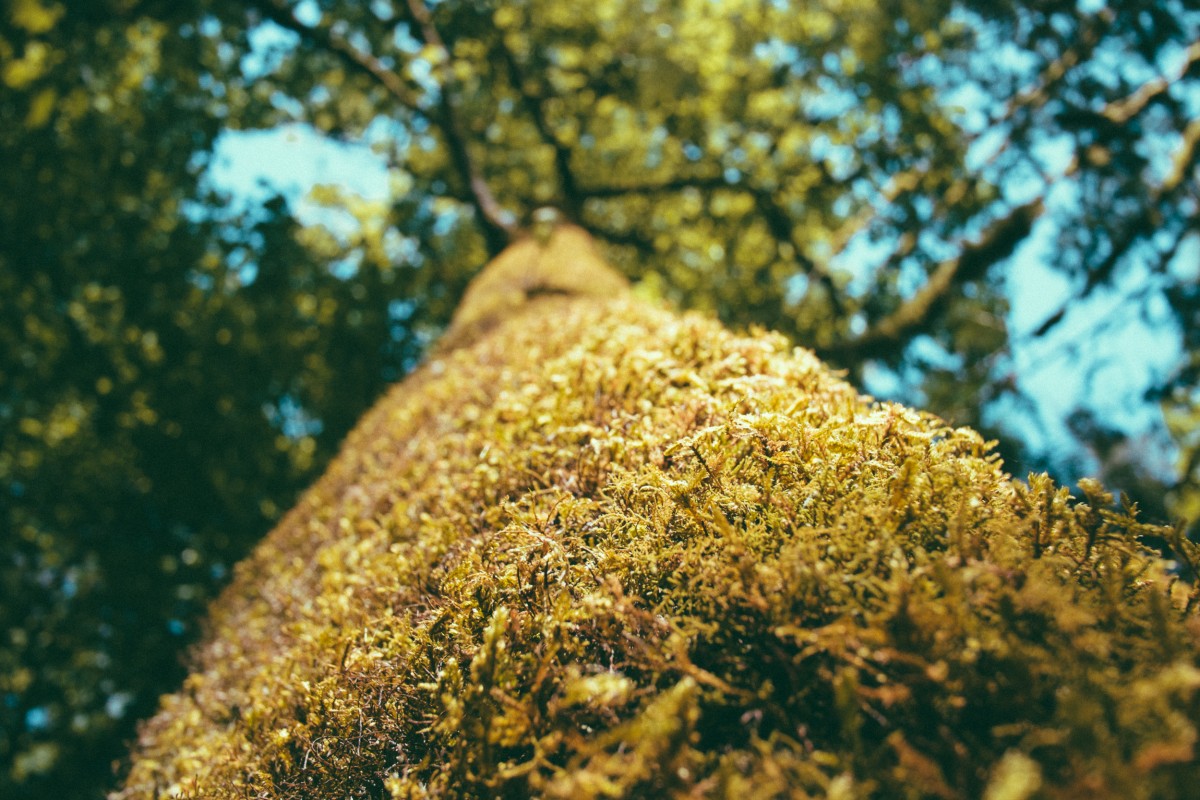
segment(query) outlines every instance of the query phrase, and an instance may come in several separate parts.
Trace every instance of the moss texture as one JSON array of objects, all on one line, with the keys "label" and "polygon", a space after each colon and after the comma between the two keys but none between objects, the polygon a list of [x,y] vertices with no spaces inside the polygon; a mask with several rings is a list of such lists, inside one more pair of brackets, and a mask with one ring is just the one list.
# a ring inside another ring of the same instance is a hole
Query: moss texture
[{"label": "moss texture", "polygon": [[[1090,482],[1080,502],[1044,477],[1012,481],[978,435],[914,410],[864,399],[809,354],[766,332],[737,336],[704,317],[671,313],[629,297],[576,229],[563,228],[547,245],[524,241],[481,277],[442,349],[366,415],[328,471],[245,563],[211,613],[210,632],[184,685],[145,726],[121,798],[182,797],[426,798],[921,797],[1009,800],[1037,797],[1193,798],[1200,775],[1195,753],[1200,706],[1198,593],[1138,543],[1148,531]],[[1185,569],[1196,551],[1174,536]]]}]

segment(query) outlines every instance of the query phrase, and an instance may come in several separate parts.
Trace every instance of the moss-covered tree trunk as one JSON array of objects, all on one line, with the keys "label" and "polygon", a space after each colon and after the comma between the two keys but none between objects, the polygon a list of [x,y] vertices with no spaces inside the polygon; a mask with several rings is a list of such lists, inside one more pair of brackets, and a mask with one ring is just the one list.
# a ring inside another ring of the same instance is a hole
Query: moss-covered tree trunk
[{"label": "moss-covered tree trunk", "polygon": [[364,417],[329,470],[244,564],[211,613],[211,629],[186,683],[145,726],[120,799],[160,797],[646,797],[1187,797],[1200,782],[1194,750],[1200,706],[1195,590],[1138,545],[1144,530],[1090,483],[1081,504],[1043,478],[1013,482],[978,435],[901,406],[872,403],[775,334],[735,335],[703,316],[674,314],[632,297],[578,228],[514,244],[476,279],[440,349]]}]

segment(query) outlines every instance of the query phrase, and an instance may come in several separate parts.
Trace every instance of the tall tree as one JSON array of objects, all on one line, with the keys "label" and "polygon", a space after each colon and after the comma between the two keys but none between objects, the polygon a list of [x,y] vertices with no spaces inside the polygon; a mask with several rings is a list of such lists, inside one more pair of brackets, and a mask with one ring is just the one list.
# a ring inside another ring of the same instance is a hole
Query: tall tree
[{"label": "tall tree", "polygon": [[[469,288],[449,331],[433,356],[367,413],[325,475],[249,557],[217,604],[192,674],[143,729],[128,778],[115,798],[537,798],[1018,797],[1187,798],[1200,774],[1195,748],[1200,707],[1200,589],[1139,541],[1154,530],[1117,509],[1096,481],[1083,481],[1084,502],[1075,502],[1044,475],[1014,482],[978,434],[896,404],[874,404],[783,337],[761,331],[739,337],[702,315],[680,316],[629,296],[622,278],[602,262],[584,230],[563,226],[505,249]],[[1182,565],[1200,565],[1200,547],[1163,530]]]},{"label": "tall tree", "polygon": [[[470,276],[532,210],[549,202],[588,227],[641,291],[714,312],[733,325],[766,324],[813,348],[857,379],[882,371],[899,377],[915,402],[1001,437],[1005,454],[1036,462],[994,417],[1023,392],[1007,318],[1006,267],[1037,230],[1058,237],[1057,268],[1083,299],[1141,279],[1142,297],[1162,296],[1188,355],[1199,323],[1188,233],[1196,228],[1195,3],[975,2],[884,0],[689,2],[349,2],[345,0],[207,2],[11,0],[0,20],[0,485],[0,524],[6,545],[0,576],[0,795],[81,797],[155,695],[176,680],[175,653],[190,637],[196,614],[236,560],[322,466],[368,401],[411,367],[448,319]],[[287,122],[304,123],[339,141],[369,143],[387,158],[393,192],[387,203],[368,203],[327,186],[313,199],[357,221],[351,232],[298,223],[282,198],[238,213],[201,180],[219,132]],[[1159,386],[1184,452],[1174,509],[1195,519],[1200,443],[1194,438],[1198,372],[1190,356]],[[1084,413],[1075,428],[1099,453],[1129,452],[1120,432]],[[1067,303],[1026,337],[1051,338],[1073,314]],[[1162,486],[1139,495],[1152,504]]]}]

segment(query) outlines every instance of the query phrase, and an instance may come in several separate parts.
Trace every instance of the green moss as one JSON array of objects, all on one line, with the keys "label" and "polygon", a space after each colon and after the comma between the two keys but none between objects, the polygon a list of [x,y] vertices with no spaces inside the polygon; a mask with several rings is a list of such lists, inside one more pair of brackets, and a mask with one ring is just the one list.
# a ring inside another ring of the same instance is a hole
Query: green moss
[{"label": "green moss", "polygon": [[[1138,544],[1146,529],[1090,482],[1080,503],[1043,476],[1013,482],[978,435],[914,410],[864,399],[811,356],[769,333],[735,336],[707,318],[667,312],[630,298],[592,265],[572,284],[513,297],[500,315],[486,309],[456,329],[445,347],[365,416],[328,472],[243,565],[211,614],[210,633],[185,684],[145,726],[121,798],[181,797],[701,797],[1187,797],[1200,779],[1194,751],[1200,708],[1196,591]],[[1181,559],[1196,563],[1196,551],[1175,537]]]}]

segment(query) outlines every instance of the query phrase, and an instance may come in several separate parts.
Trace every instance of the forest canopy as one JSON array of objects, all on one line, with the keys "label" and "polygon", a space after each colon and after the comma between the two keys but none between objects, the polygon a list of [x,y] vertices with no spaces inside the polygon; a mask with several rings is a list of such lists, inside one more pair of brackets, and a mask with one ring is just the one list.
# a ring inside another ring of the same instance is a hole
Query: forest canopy
[{"label": "forest canopy", "polygon": [[[997,438],[1011,469],[1050,469],[1065,480],[1093,471],[1160,520],[1200,519],[1200,297],[1196,162],[1200,133],[1200,7],[1194,2],[958,2],[894,0],[463,1],[338,1],[11,0],[0,13],[0,729],[0,796],[94,796],[139,718],[181,678],[180,652],[194,638],[200,613],[235,563],[319,473],[366,405],[416,365],[448,320],[468,280],[538,206],[553,205],[589,230],[642,293],[713,314],[734,327],[766,326],[813,350],[859,385],[888,386],[895,397]],[[387,163],[389,196],[369,201],[330,183],[309,198],[350,225],[302,222],[286,197],[236,204],[206,179],[221,134],[301,124],[336,142],[370,146]],[[1130,431],[1106,403],[1111,371],[1096,367],[1064,421],[1075,440],[1046,444],[1030,373],[1105,363],[1103,349],[1131,318],[1171,343],[1138,399],[1159,423],[1154,431]],[[1065,291],[1036,321],[1015,327],[1010,306],[1035,255]]]}]

